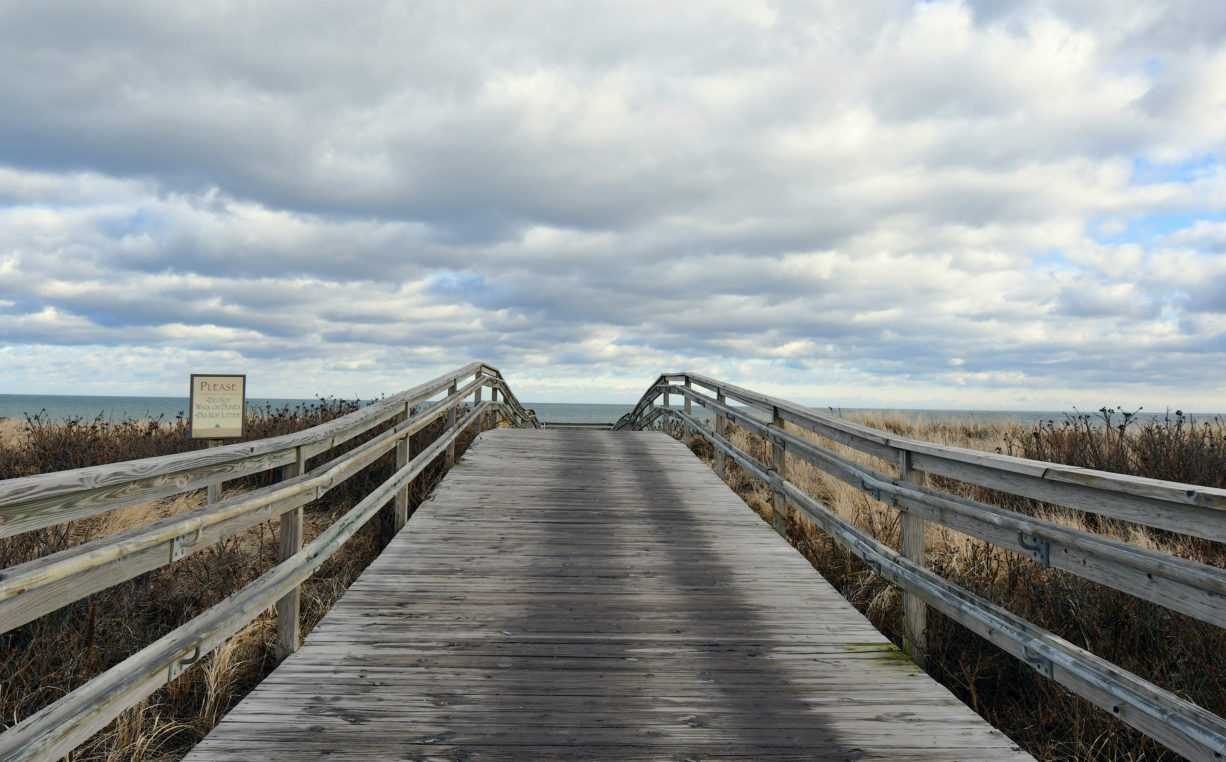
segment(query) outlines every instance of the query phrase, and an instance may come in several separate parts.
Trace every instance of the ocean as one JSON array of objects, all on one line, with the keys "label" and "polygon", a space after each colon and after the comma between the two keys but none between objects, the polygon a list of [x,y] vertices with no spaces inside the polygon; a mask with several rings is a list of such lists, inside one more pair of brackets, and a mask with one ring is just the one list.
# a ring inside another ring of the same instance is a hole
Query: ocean
[{"label": "ocean", "polygon": [[[0,394],[0,418],[22,420],[26,417],[41,414],[52,421],[74,418],[93,420],[98,417],[109,420],[166,418],[172,420],[180,415],[188,416],[189,402],[188,397],[99,396],[40,395]],[[313,403],[315,399],[247,399],[247,409],[263,409],[266,404],[276,408]]]},{"label": "ocean", "polygon": [[[189,404],[188,397],[34,395],[0,394],[0,417],[23,421],[25,417],[41,414],[52,420],[75,418],[90,420],[100,417],[107,420],[141,419],[162,417],[171,420],[180,415],[187,416]],[[613,422],[632,409],[632,405],[596,404],[532,403],[524,405],[535,410],[539,420],[572,423],[594,423]],[[253,398],[246,401],[248,409],[291,407],[314,403],[315,399]]]},{"label": "ocean", "polygon": [[[25,416],[43,413],[48,419],[59,420],[74,418],[92,420],[97,417],[112,420],[154,418],[161,417],[172,420],[179,415],[187,415],[188,397],[32,395],[0,394],[0,418],[24,420]],[[930,422],[963,421],[987,424],[1015,421],[1026,427],[1051,421],[1059,422],[1065,419],[1065,411],[1014,411],[863,408],[815,408],[819,411],[849,417],[866,413],[900,417],[913,423],[920,420]],[[634,407],[630,404],[602,404],[525,402],[525,407],[534,409],[540,421],[566,423],[613,423]],[[314,399],[260,399],[248,399],[248,409],[276,408],[314,403]],[[1191,416],[1197,421],[1208,421],[1221,414],[1196,413]],[[1142,411],[1140,418],[1162,418],[1167,412]],[[699,418],[709,418],[696,404],[693,409]],[[1089,414],[1098,419],[1097,411],[1081,411]],[[674,407],[680,401],[673,398]]]}]

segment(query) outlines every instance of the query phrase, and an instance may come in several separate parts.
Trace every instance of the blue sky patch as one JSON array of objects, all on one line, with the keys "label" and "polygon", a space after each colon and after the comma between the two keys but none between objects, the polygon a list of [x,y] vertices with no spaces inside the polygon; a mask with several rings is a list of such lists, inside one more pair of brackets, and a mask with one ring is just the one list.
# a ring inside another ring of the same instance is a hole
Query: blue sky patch
[{"label": "blue sky patch", "polygon": [[153,234],[159,232],[163,226],[161,217],[147,207],[142,205],[126,216],[117,215],[112,217],[105,218],[98,223],[98,229],[109,238],[118,239],[145,234]]},{"label": "blue sky patch", "polygon": [[1087,221],[1087,233],[1097,242],[1110,245],[1147,244],[1194,226],[1199,222],[1219,222],[1226,221],[1226,212],[1207,213],[1203,212],[1177,212],[1179,213],[1145,215],[1127,221],[1127,229],[1115,235],[1101,235],[1099,229],[1104,220],[1100,218]]},{"label": "blue sky patch", "polygon": [[466,298],[471,298],[488,290],[483,275],[449,271],[443,271],[430,276],[429,292],[442,296],[458,296]]},{"label": "blue sky patch", "polygon": [[1066,257],[1063,253],[1057,250],[1053,250],[1034,256],[1029,270],[1069,270],[1074,269],[1078,266]]},{"label": "blue sky patch", "polygon": [[1202,179],[1212,174],[1220,164],[1214,156],[1207,154],[1187,161],[1166,163],[1152,161],[1144,157],[1133,158],[1133,169],[1130,182],[1135,185],[1146,185],[1172,182],[1189,183]]}]

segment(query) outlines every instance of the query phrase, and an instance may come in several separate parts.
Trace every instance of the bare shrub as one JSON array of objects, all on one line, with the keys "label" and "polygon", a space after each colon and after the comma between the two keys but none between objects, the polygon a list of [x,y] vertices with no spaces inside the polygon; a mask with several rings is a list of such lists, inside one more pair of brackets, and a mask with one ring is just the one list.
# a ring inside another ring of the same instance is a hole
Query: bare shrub
[{"label": "bare shrub", "polygon": [[[1226,631],[1194,619],[928,522],[926,526],[927,564],[933,571],[1094,653],[1220,715],[1226,714]],[[989,721],[1042,760],[1172,760],[1181,758],[936,612],[929,612],[927,670]],[[1103,408],[1096,417],[1078,413],[1026,429],[1016,422],[992,425],[946,421],[910,423],[898,416],[865,415],[856,422],[916,439],[1098,469],[1218,487],[1226,486],[1226,426],[1220,418],[1196,423],[1179,413],[1153,421]],[[789,512],[788,540],[883,633],[902,646],[901,595],[801,515]],[[953,493],[1216,566],[1226,566],[1226,550],[1219,544],[1053,506],[946,479],[932,478],[933,485]],[[789,480],[844,518],[897,550],[899,541],[898,512],[790,455],[786,465]],[[763,483],[728,461],[725,480],[765,521],[771,519],[771,493]],[[896,474],[896,466],[788,424],[789,431],[880,471]],[[768,458],[766,442],[745,430],[731,425],[728,437],[734,445],[764,464]],[[694,445],[693,450],[706,456],[713,448]]]},{"label": "bare shrub", "polygon": [[[95,594],[0,635],[0,729],[12,726],[227,597],[275,565],[279,558],[279,522],[271,521],[257,526],[171,564]],[[276,617],[268,611],[194,666],[122,715],[69,756],[76,760],[179,759],[276,665]],[[190,440],[184,418],[168,421],[52,421],[40,414],[29,418],[16,431],[9,425],[0,439],[0,477],[6,478],[179,452],[204,446],[203,442]],[[0,540],[0,569],[205,504],[203,490],[129,507]],[[357,533],[302,586],[301,625],[305,636],[391,538],[391,518],[384,510]],[[309,542],[393,473],[393,455],[389,454],[305,508],[304,539]],[[313,404],[248,412],[247,440],[298,431],[356,410],[358,403],[322,399]],[[410,505],[417,505],[437,483],[445,471],[441,455],[414,484]],[[307,462],[310,469],[362,444],[386,429],[385,424]],[[225,496],[278,481],[276,471],[227,482]],[[441,420],[412,436],[412,450],[419,453],[446,429]],[[458,442],[457,452],[463,452],[476,434],[471,428]]]}]

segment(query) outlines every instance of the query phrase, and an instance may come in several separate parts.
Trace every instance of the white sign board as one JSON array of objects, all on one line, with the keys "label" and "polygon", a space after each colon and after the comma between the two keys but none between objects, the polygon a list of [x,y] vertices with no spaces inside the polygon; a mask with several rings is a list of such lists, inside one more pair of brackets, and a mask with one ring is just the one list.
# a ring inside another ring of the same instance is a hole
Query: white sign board
[{"label": "white sign board", "polygon": [[245,418],[245,375],[217,375],[191,374],[190,411],[191,438],[217,439],[238,438],[243,437]]}]

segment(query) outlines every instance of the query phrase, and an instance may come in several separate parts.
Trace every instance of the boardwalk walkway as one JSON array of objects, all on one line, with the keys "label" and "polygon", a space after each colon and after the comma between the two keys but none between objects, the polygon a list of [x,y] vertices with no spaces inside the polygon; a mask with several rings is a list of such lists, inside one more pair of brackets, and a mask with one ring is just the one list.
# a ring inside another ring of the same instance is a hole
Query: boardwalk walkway
[{"label": "boardwalk walkway", "polygon": [[426,503],[292,656],[254,690],[192,753],[191,760],[410,759],[965,759],[1026,759],[1013,744],[903,658],[796,553],[681,444],[658,432],[500,429],[483,434]]}]

